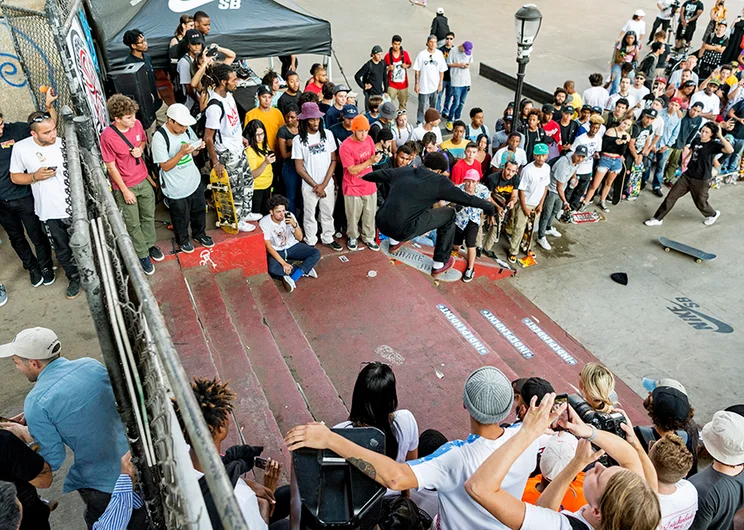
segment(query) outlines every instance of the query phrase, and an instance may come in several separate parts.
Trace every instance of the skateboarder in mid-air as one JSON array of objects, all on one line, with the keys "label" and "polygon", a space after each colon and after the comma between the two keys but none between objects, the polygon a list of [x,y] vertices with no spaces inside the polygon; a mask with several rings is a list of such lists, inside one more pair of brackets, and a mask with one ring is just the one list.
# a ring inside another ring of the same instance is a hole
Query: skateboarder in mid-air
[{"label": "skateboarder in mid-air", "polygon": [[[683,162],[689,157],[687,168],[678,179],[652,218],[645,221],[646,226],[658,226],[662,224],[664,218],[671,210],[678,199],[690,192],[696,207],[706,218],[703,223],[708,226],[716,222],[721,212],[713,209],[708,202],[708,198],[712,175],[711,171],[715,157],[721,153],[730,154],[734,152],[733,146],[725,139],[719,126],[711,121],[701,127],[700,136],[683,149],[682,158]],[[720,142],[713,141],[716,136]]]},{"label": "skateboarder in mid-air", "polygon": [[390,238],[389,250],[392,255],[407,241],[436,229],[437,236],[433,260],[432,275],[436,277],[452,267],[455,259],[451,256],[455,234],[455,210],[448,207],[432,207],[440,201],[445,201],[458,205],[469,206],[482,209],[489,217],[495,214],[494,204],[466,193],[456,187],[443,173],[448,167],[447,159],[440,153],[430,153],[424,159],[424,167],[414,168],[410,166],[376,171],[361,178],[372,182],[389,184],[390,188],[387,198],[377,213],[376,222],[381,232]]}]

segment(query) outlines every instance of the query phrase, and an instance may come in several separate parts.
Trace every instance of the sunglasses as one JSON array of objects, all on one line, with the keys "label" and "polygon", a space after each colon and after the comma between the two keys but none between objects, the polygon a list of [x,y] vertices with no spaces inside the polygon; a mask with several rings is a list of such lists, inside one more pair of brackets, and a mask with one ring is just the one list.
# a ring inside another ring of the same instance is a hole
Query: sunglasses
[{"label": "sunglasses", "polygon": [[40,123],[44,121],[52,118],[51,114],[50,113],[45,111],[38,114],[34,117],[28,120],[28,124],[30,125],[34,123]]},{"label": "sunglasses", "polygon": [[407,112],[404,108],[403,110],[398,110],[397,113],[398,116],[405,115],[407,114]]}]

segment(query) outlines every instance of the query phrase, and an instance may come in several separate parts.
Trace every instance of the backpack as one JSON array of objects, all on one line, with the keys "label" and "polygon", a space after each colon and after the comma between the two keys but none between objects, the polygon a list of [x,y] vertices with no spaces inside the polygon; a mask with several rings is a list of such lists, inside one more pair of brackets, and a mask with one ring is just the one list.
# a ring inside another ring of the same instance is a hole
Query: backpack
[{"label": "backpack", "polygon": [[[486,124],[484,123],[481,127],[484,132],[482,133],[486,135],[490,142],[491,138],[490,133]],[[469,139],[471,134],[470,127],[469,123],[466,127],[464,137]],[[470,140],[474,142],[477,140]]]},{"label": "backpack", "polygon": [[[176,64],[174,78],[175,79],[174,86],[174,98],[176,103],[180,103],[184,104],[187,100],[187,96],[180,81],[180,75],[179,77],[177,62]],[[185,55],[181,55],[180,58],[186,57],[189,62],[190,66],[193,66],[193,59],[186,53]],[[185,42],[184,38],[181,42]]]},{"label": "backpack", "polygon": [[[220,121],[225,117],[225,110],[222,102],[212,97],[208,102],[206,106],[197,118],[197,122],[194,126],[194,131],[199,138],[203,138],[206,128],[206,114],[210,106],[219,106],[220,110],[221,110]],[[218,128],[215,132],[215,140],[221,143],[221,134]],[[194,105],[198,105],[197,101]]]},{"label": "backpack", "polygon": [[[653,427],[649,426],[637,426],[636,429],[638,430],[639,438],[643,447],[648,454],[649,447],[650,443],[656,440]],[[683,430],[678,430],[674,433],[680,437],[686,446],[688,442],[688,433]]]}]

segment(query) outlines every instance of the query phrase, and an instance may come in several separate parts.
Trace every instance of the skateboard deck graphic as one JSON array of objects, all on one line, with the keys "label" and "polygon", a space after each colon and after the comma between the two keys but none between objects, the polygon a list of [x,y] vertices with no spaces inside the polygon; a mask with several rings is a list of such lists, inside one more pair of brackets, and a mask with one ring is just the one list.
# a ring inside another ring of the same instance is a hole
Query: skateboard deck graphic
[{"label": "skateboard deck graphic", "polygon": [[694,258],[698,264],[704,261],[715,259],[717,256],[714,254],[708,253],[685,244],[675,241],[674,241],[662,236],[663,237],[659,237],[659,242],[663,245],[666,252],[668,252],[672,249],[681,253],[686,254]]},{"label": "skateboard deck graphic", "polygon": [[[402,246],[398,251],[393,254],[390,253],[389,248],[390,244],[389,240],[383,240],[380,245],[384,254],[390,258],[391,262],[397,261],[414,268],[426,274],[431,275],[433,263],[433,259],[407,246]],[[461,272],[452,268],[432,278],[436,286],[440,281],[449,282],[459,281],[462,276]]]},{"label": "skateboard deck graphic", "polygon": [[238,221],[234,203],[232,191],[227,172],[223,170],[222,175],[217,175],[213,169],[210,174],[210,183],[208,187],[212,192],[214,201],[214,205],[218,219],[216,225],[229,234],[236,234],[239,232],[238,227]]},{"label": "skateboard deck graphic", "polygon": [[533,237],[535,230],[537,213],[533,210],[528,218],[523,237],[520,246],[520,250],[525,253],[525,257],[517,260],[520,266],[524,268],[537,264],[533,253],[531,249],[532,247]]},{"label": "skateboard deck graphic", "polygon": [[644,167],[643,165],[639,165],[633,164],[630,174],[627,180],[627,185],[625,192],[627,200],[636,200],[640,194],[641,183]]},{"label": "skateboard deck graphic", "polygon": [[595,223],[600,221],[600,215],[596,212],[588,212],[573,212],[570,214],[570,218],[569,222],[576,224],[591,223]]}]

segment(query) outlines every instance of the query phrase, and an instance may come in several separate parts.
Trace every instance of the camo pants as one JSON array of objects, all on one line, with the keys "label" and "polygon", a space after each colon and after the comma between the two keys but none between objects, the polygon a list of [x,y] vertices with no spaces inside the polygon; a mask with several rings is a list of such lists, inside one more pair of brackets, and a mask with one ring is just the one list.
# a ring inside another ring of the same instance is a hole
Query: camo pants
[{"label": "camo pants", "polygon": [[218,154],[219,161],[224,165],[227,172],[233,195],[233,200],[237,218],[239,222],[247,220],[247,217],[251,212],[254,187],[254,178],[247,160],[247,156],[243,150],[237,153],[227,150]]}]

